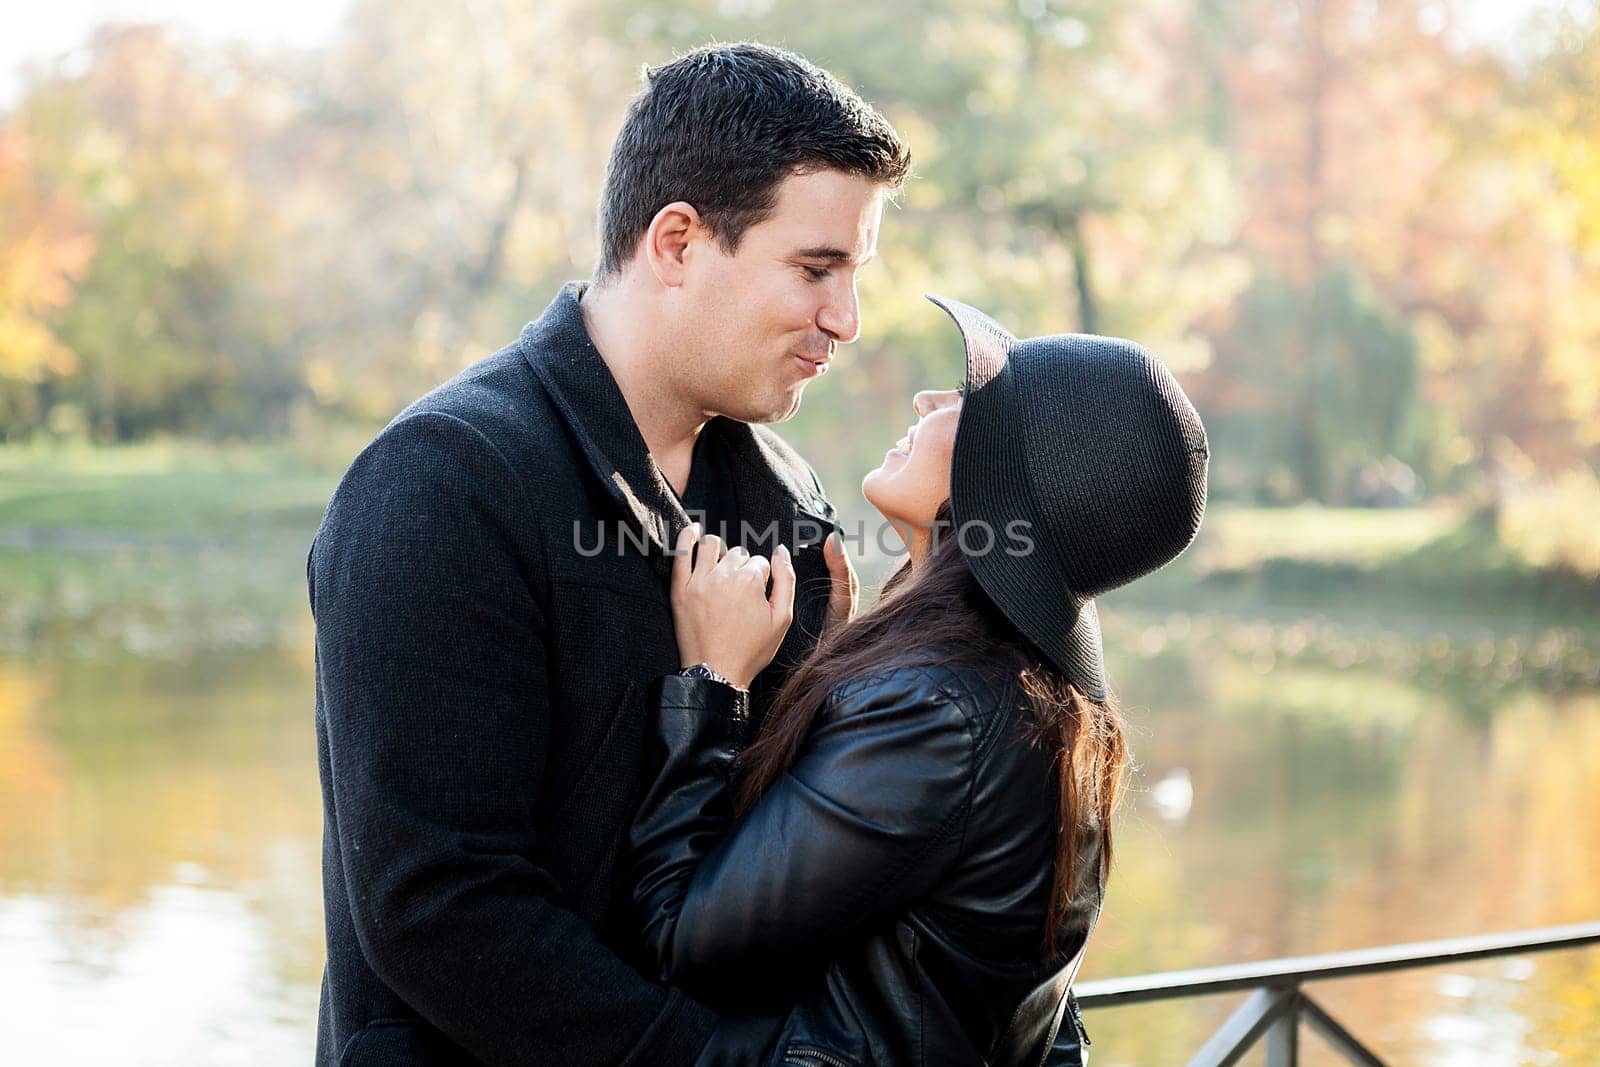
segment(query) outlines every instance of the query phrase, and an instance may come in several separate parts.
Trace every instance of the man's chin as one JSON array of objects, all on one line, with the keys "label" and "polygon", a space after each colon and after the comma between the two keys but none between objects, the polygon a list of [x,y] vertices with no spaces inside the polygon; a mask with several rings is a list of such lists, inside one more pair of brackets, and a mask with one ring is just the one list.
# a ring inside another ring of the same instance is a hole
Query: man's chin
[{"label": "man's chin", "polygon": [[748,416],[728,412],[728,416],[743,422],[755,424],[773,424],[785,422],[794,417],[800,410],[804,386],[794,388],[789,394],[778,398],[775,402],[759,406],[751,405]]}]

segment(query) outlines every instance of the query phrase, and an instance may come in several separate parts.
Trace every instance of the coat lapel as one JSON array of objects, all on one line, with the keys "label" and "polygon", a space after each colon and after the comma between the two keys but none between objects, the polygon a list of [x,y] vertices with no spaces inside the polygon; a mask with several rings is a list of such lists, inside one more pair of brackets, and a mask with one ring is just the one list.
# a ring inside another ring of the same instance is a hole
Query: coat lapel
[{"label": "coat lapel", "polygon": [[[569,282],[538,319],[525,327],[519,340],[526,359],[545,386],[599,480],[638,534],[652,547],[651,562],[663,579],[670,574],[672,559],[667,553],[690,519],[650,454],[615,380],[587,334],[578,304],[587,283]],[[834,526],[834,510],[810,480],[801,481],[798,456],[791,460],[771,432],[719,416],[711,430],[732,451],[732,468],[743,520],[763,531],[776,524],[779,539],[791,548],[802,584],[814,576],[809,555],[802,569],[802,554],[811,548],[820,559],[821,541]]]}]

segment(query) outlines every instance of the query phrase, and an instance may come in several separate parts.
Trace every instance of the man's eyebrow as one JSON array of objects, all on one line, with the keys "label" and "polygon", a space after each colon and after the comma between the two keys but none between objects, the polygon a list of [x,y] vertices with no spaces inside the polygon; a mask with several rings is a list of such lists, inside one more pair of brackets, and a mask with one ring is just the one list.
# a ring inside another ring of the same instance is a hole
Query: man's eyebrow
[{"label": "man's eyebrow", "polygon": [[862,265],[874,258],[875,252],[869,254],[857,262],[852,253],[842,249],[830,246],[817,246],[800,250],[796,254],[797,258],[808,259],[817,259]]}]

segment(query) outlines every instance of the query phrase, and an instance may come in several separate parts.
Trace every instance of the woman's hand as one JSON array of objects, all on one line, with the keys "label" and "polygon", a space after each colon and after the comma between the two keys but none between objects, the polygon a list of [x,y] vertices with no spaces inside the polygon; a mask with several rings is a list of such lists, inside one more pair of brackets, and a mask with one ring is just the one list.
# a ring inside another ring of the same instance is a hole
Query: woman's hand
[{"label": "woman's hand", "polygon": [[725,551],[721,539],[713,535],[701,537],[698,524],[691,524],[681,532],[676,542],[671,587],[672,610],[682,665],[703,663],[741,688],[748,688],[755,675],[773,659],[792,620],[796,576],[787,548],[780,543],[771,561],[736,547]]}]

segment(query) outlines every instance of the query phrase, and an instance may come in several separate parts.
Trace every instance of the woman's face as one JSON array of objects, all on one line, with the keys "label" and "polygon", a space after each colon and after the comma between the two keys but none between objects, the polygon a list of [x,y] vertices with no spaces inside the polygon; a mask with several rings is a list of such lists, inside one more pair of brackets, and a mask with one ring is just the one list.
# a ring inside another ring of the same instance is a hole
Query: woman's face
[{"label": "woman's face", "polygon": [[863,496],[891,523],[930,527],[940,506],[949,498],[952,456],[962,398],[960,389],[919,391],[913,398],[913,407],[918,419],[886,454],[881,465],[867,474],[862,483]]}]

